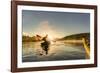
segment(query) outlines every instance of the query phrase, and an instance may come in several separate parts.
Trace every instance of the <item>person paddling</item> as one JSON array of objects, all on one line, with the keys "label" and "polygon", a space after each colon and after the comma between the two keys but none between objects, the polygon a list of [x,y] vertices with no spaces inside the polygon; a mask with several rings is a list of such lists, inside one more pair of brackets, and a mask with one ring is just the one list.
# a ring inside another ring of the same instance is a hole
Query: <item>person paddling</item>
[{"label": "person paddling", "polygon": [[48,38],[48,35],[45,36],[45,38],[44,36],[42,40],[45,41],[41,43],[41,46],[43,50],[44,50],[47,55],[48,53],[49,48],[50,44],[50,41],[46,38]]}]

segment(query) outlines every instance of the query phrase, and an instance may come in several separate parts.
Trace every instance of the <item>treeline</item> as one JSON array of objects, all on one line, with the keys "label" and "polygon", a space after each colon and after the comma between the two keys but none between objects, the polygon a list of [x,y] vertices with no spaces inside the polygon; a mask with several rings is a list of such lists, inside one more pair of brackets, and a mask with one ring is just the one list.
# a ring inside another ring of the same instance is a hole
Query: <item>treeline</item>
[{"label": "treeline", "polygon": [[[75,40],[73,39],[78,40],[82,40],[80,39],[84,38],[88,40],[90,40],[90,33],[82,33],[78,34],[75,34],[63,37],[64,38],[58,39],[54,39],[57,40]],[[44,37],[37,35],[32,37],[23,35],[22,37],[22,41],[25,42],[31,42],[42,41],[40,40]]]},{"label": "treeline", "polygon": [[83,38],[88,39],[89,41],[90,37],[90,33],[81,33],[79,34],[75,34],[64,37],[59,40],[73,40],[73,39],[77,40],[81,40]]},{"label": "treeline", "polygon": [[41,37],[37,35],[32,37],[23,35],[22,38],[22,42],[34,42],[41,41]]}]

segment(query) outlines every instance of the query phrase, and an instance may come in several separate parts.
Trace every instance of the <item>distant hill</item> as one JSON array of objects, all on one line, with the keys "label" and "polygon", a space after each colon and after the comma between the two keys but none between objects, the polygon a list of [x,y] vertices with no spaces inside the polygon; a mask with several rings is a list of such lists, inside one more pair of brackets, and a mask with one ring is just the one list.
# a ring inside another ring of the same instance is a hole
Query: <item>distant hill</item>
[{"label": "distant hill", "polygon": [[[88,40],[90,40],[90,33],[78,33],[80,34],[75,34],[63,37],[59,39],[57,38],[54,40],[75,40],[73,39],[77,40],[81,40],[83,37],[87,39]],[[22,37],[22,41],[25,42],[32,42],[41,41],[43,37],[39,35],[31,36],[33,37],[23,35]]]},{"label": "distant hill", "polygon": [[70,40],[74,39],[79,40],[83,38],[83,37],[87,39],[91,38],[90,37],[90,33],[78,33],[80,34],[75,34],[63,37],[64,38],[58,39],[61,40]]}]

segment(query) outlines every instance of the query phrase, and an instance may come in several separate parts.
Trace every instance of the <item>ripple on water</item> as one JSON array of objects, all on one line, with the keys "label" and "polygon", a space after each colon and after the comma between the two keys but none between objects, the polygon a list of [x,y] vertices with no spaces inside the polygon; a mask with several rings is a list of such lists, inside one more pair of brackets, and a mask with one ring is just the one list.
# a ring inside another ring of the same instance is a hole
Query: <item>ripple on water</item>
[{"label": "ripple on water", "polygon": [[40,42],[26,42],[28,43],[23,43],[22,56],[22,61],[24,62],[28,62],[43,61],[49,61],[64,60],[72,60],[81,59],[85,59],[85,51],[82,45],[76,45],[78,46],[72,45],[67,45],[63,43],[58,42],[58,43],[51,44],[49,50],[49,54],[47,55],[45,55],[45,52],[41,49]]}]

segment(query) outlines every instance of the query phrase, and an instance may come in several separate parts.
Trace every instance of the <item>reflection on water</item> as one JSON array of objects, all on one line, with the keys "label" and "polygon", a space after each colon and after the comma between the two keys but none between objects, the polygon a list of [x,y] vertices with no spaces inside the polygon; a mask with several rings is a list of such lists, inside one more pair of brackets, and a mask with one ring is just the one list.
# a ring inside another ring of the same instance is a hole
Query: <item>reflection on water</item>
[{"label": "reflection on water", "polygon": [[[75,45],[67,44],[60,42],[56,42],[51,44],[49,50],[48,54],[49,53],[50,54],[45,55],[44,51],[42,50],[40,44],[42,42],[23,42],[22,56],[22,60],[23,62],[27,62],[42,61],[48,61],[63,60],[72,60],[81,59],[85,59],[85,51],[83,47],[83,45]],[[44,55],[41,55],[42,54]]]}]

